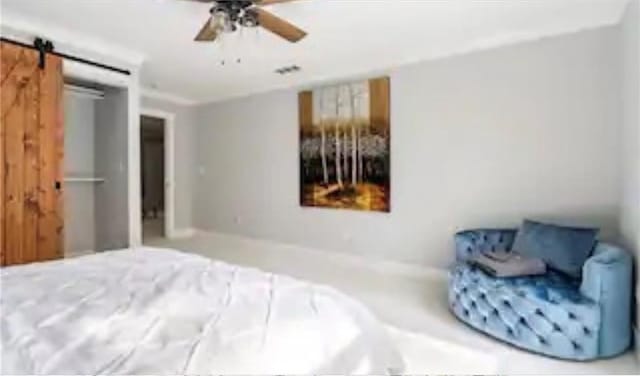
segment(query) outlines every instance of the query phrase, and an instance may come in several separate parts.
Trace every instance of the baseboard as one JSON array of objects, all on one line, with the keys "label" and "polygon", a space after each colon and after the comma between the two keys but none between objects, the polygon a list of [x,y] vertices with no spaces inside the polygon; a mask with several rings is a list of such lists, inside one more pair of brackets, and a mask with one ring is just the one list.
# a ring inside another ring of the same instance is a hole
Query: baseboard
[{"label": "baseboard", "polygon": [[634,326],[634,347],[636,359],[637,364],[640,366],[640,328]]},{"label": "baseboard", "polygon": [[171,239],[175,239],[188,238],[193,236],[196,234],[196,230],[193,228],[182,228],[180,229],[174,229],[171,234],[170,233],[168,237]]},{"label": "baseboard", "polygon": [[635,324],[633,328],[634,332],[634,342],[633,346],[635,351],[636,361],[640,368],[640,307],[640,284],[636,284],[635,299]]},{"label": "baseboard", "polygon": [[447,270],[423,265],[409,264],[395,261],[369,258],[337,251],[327,250],[309,247],[301,245],[281,242],[272,240],[210,230],[195,229],[194,234],[205,235],[220,236],[237,239],[241,241],[261,243],[273,247],[277,247],[294,248],[306,252],[310,252],[316,254],[320,254],[324,257],[328,257],[341,263],[362,265],[363,263],[377,272],[389,274],[393,274],[417,278],[436,278],[441,279],[447,277]]},{"label": "baseboard", "polygon": [[73,258],[80,257],[96,253],[96,250],[92,250],[94,249],[90,250],[83,250],[79,251],[65,252],[64,257],[65,258]]}]

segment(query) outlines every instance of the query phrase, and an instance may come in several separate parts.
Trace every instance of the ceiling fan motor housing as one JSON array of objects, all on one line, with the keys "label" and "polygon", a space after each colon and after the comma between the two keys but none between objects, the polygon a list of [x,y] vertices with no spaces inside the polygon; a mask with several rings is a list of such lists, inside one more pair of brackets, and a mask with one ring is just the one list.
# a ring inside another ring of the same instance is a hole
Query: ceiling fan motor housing
[{"label": "ceiling fan motor housing", "polygon": [[235,28],[235,24],[239,23],[241,26],[248,27],[255,27],[259,25],[258,19],[254,12],[252,12],[248,9],[255,5],[255,0],[230,0],[226,1],[216,1],[210,11],[211,15],[224,14]]}]

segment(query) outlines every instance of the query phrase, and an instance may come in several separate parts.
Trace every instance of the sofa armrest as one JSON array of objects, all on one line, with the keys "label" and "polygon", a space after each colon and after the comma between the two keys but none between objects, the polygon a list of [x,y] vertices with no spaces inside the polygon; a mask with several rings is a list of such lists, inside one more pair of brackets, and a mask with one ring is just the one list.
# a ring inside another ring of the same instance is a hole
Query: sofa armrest
[{"label": "sofa armrest", "polygon": [[464,261],[479,253],[502,251],[510,251],[513,244],[516,233],[516,229],[477,229],[462,231],[455,234],[456,259],[459,261]]},{"label": "sofa armrest", "polygon": [[618,247],[604,243],[599,243],[592,257],[588,259],[583,267],[583,277],[580,289],[582,294],[598,303],[601,313],[600,338],[600,352],[602,356],[611,356],[624,350],[630,345],[631,339],[632,272],[633,264],[631,254]]}]

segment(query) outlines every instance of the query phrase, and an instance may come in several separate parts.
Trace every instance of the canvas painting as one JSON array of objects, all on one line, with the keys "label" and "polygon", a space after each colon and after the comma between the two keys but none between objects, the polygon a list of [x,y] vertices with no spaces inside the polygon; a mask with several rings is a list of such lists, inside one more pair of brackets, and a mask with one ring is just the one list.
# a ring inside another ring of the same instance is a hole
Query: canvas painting
[{"label": "canvas painting", "polygon": [[380,78],[319,88],[299,93],[300,139],[300,197],[302,206],[386,212],[390,212],[390,81],[388,77]]}]

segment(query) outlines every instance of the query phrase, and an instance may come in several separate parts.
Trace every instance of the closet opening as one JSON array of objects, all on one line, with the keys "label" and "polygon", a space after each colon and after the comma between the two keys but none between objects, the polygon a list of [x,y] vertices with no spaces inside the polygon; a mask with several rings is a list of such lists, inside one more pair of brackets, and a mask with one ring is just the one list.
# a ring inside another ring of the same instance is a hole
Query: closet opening
[{"label": "closet opening", "polygon": [[173,183],[173,168],[172,163],[173,147],[173,115],[159,111],[142,109],[140,120],[140,162],[142,238],[144,243],[161,238],[170,238],[174,236]]},{"label": "closet opening", "polygon": [[125,219],[129,217],[128,188],[129,183],[128,172],[128,92],[126,88],[111,86],[66,76],[64,87],[64,150],[65,154],[63,192],[65,230],[64,235],[64,257],[71,257],[109,250],[125,248],[129,246],[129,222]]}]

